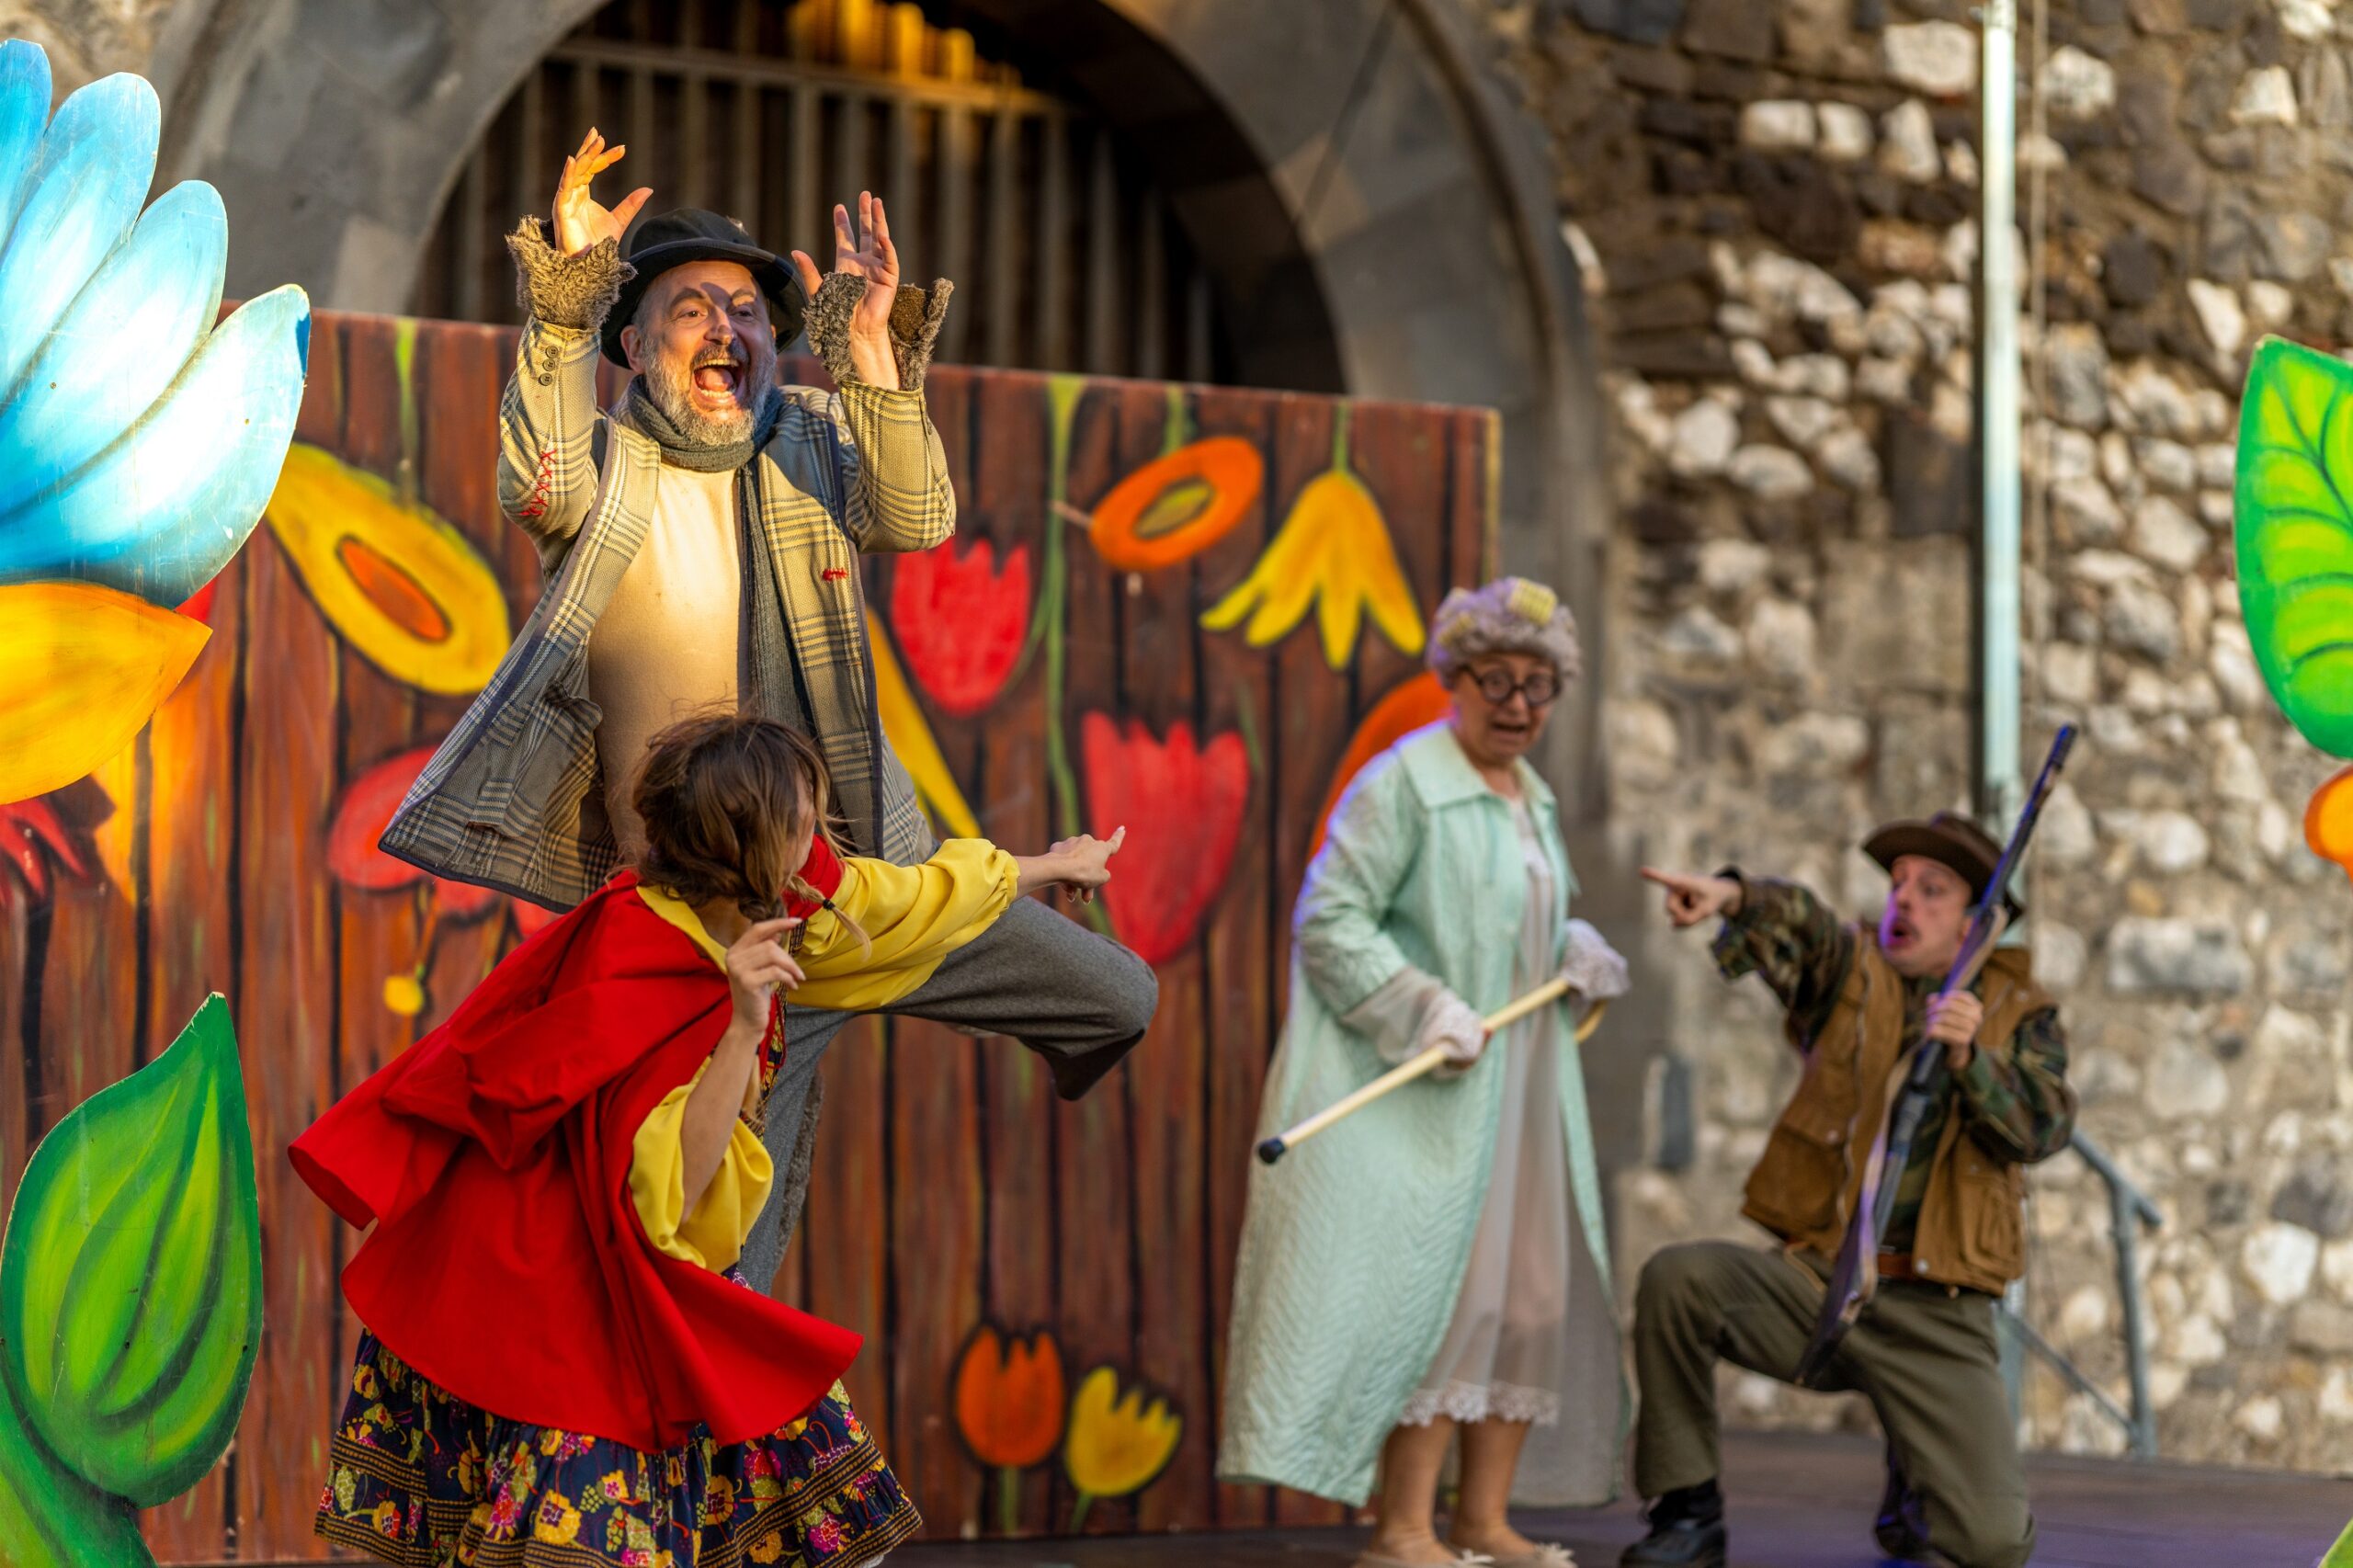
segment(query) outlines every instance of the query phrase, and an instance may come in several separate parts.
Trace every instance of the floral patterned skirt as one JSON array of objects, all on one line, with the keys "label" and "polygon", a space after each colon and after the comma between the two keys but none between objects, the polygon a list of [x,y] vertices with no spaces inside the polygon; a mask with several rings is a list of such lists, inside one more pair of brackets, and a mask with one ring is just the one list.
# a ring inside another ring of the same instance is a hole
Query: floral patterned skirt
[{"label": "floral patterned skirt", "polygon": [[807,1416],[766,1437],[727,1445],[705,1436],[658,1452],[495,1416],[456,1398],[401,1362],[370,1334],[363,1334],[314,1528],[318,1536],[404,1568],[730,1568],[745,1563],[790,1568],[850,1568],[872,1562],[918,1530],[920,1518],[838,1384]]}]

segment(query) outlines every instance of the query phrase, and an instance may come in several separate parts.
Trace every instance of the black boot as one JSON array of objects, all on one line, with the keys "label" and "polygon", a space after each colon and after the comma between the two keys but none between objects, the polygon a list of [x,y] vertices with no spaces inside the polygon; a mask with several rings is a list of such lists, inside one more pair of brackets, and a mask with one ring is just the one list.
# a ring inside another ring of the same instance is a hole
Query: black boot
[{"label": "black boot", "polygon": [[1699,1485],[1668,1492],[1654,1502],[1645,1516],[1651,1530],[1642,1540],[1627,1548],[1620,1559],[1621,1568],[1726,1568],[1727,1540],[1722,1495],[1712,1479]]},{"label": "black boot", "polygon": [[1887,1482],[1875,1523],[1874,1534],[1882,1551],[1891,1559],[1907,1562],[1932,1562],[1922,1497],[1909,1484],[1892,1449],[1886,1455]]}]

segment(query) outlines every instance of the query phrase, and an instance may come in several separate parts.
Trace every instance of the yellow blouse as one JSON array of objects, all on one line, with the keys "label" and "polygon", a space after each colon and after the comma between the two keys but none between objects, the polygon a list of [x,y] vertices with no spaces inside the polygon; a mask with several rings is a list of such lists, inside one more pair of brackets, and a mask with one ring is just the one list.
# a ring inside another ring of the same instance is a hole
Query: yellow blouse
[{"label": "yellow blouse", "polygon": [[773,1183],[773,1162],[758,1136],[740,1119],[733,1124],[728,1143],[712,1180],[690,1212],[684,1203],[682,1123],[688,1098],[709,1067],[707,1061],[689,1082],[670,1092],[643,1120],[634,1137],[629,1181],[631,1198],[648,1238],[656,1250],[717,1272],[734,1263]]},{"label": "yellow blouse", "polygon": [[[844,1011],[873,1010],[899,1000],[921,986],[948,955],[976,937],[1010,904],[1017,891],[1018,869],[1014,858],[983,839],[956,839],[943,843],[929,860],[911,868],[864,858],[844,858],[842,883],[833,896],[834,909],[866,932],[864,946],[834,912],[821,909],[806,921],[796,958],[808,978],[789,994],[789,1005]],[[658,1251],[718,1271],[734,1263],[773,1183],[773,1165],[759,1138],[739,1120],[733,1127],[717,1175],[691,1213],[684,1206],[681,1129],[687,1098],[703,1074],[699,1068],[692,1081],[673,1091],[651,1112],[635,1135],[629,1186],[646,1236]],[[642,885],[638,892],[649,907],[687,935],[723,970],[726,951],[686,903],[659,889]]]}]

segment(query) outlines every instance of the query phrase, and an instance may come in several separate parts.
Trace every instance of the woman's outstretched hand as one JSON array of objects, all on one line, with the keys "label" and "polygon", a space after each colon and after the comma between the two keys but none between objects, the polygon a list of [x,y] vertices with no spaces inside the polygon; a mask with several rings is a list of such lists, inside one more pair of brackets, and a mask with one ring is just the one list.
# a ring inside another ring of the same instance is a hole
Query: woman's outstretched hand
[{"label": "woman's outstretched hand", "polygon": [[1016,858],[1020,873],[1017,892],[1024,893],[1044,887],[1062,887],[1072,891],[1081,903],[1091,902],[1095,892],[1110,881],[1109,859],[1123,846],[1126,829],[1122,825],[1105,840],[1084,835],[1056,842],[1041,856]]}]

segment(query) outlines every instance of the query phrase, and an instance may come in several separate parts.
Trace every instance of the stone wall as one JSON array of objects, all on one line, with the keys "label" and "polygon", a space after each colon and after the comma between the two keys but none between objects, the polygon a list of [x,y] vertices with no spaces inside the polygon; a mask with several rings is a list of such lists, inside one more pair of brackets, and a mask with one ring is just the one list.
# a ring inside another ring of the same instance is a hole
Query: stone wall
[{"label": "stone wall", "polygon": [[[2352,328],[2353,253],[2334,233],[2353,211],[2353,74],[2329,4],[2308,0],[2051,0],[2049,54],[2036,64],[2028,0],[2020,73],[2033,76],[2020,108],[2024,162],[2049,182],[2040,334],[2029,336],[2029,767],[2063,718],[2085,737],[2045,823],[2030,891],[2039,971],[2064,1000],[2084,1126],[2157,1199],[2168,1221],[2143,1251],[2163,1451],[2183,1459],[2334,1469],[2353,1429],[2353,1078],[2344,1004],[2348,889],[2302,846],[2297,813],[2332,766],[2287,729],[2262,689],[2236,608],[2229,533],[2236,384],[2260,331],[2332,346]],[[1875,914],[1885,881],[1852,846],[1880,818],[1968,804],[1973,715],[1972,369],[1977,39],[1961,0],[1467,0],[1490,21],[1499,55],[1553,131],[1561,210],[1586,268],[1614,411],[1608,707],[1614,822],[1645,860],[1705,871],[1727,861],[1801,878],[1858,914]],[[1795,1074],[1762,987],[1717,981],[1699,936],[1671,937],[1657,918],[1643,936],[1644,982],[1671,991],[1673,1055],[1696,1086],[1691,1162],[1631,1173],[1618,1192],[1626,1269],[1668,1239],[1742,1233],[1737,1192]],[[2103,1187],[2066,1154],[2036,1176],[2032,1320],[2120,1393],[2122,1360]],[[2115,1451],[2120,1437],[2048,1373],[2028,1380],[2030,1439],[2067,1449]],[[1860,1408],[1727,1377],[1736,1420],[1868,1425]]]},{"label": "stone wall", "polygon": [[0,0],[0,39],[25,39],[40,44],[48,53],[55,96],[59,98],[94,79],[119,71],[143,71],[153,52],[157,32],[176,0]]}]

